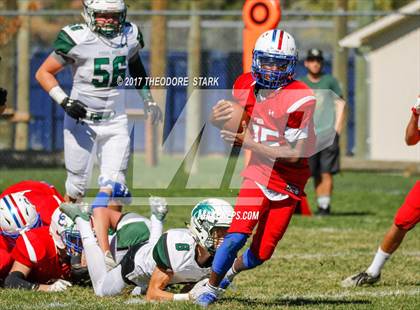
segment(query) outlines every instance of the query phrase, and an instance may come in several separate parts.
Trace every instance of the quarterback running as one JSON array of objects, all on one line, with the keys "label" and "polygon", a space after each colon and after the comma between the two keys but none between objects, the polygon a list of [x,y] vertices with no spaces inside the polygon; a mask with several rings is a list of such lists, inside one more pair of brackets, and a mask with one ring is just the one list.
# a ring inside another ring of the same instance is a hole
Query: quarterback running
[{"label": "quarterback running", "polygon": [[[285,233],[296,206],[302,196],[305,185],[310,175],[307,157],[314,142],[314,131],[312,117],[315,106],[315,96],[307,85],[294,79],[294,73],[297,60],[297,52],[294,38],[288,32],[276,29],[265,32],[257,39],[254,50],[251,73],[242,74],[235,82],[233,92],[236,101],[244,107],[250,118],[249,124],[242,122],[242,132],[238,133],[222,130],[221,135],[226,141],[253,151],[249,163],[241,174],[244,178],[235,207],[235,214],[257,213],[260,217],[250,219],[235,216],[222,244],[216,253],[212,266],[212,271],[209,281],[199,284],[193,295],[194,301],[202,306],[207,306],[217,301],[225,289],[239,272],[254,268],[270,259],[279,241]],[[213,120],[216,121],[228,118],[232,110],[228,107],[231,103],[227,101],[220,101],[213,110]],[[239,251],[245,244],[257,224],[257,228],[250,246],[240,257],[236,258]]]},{"label": "quarterback running", "polygon": [[[54,44],[54,50],[37,71],[36,78],[44,90],[48,92],[52,99],[66,111],[64,122],[64,142],[65,164],[67,172],[65,201],[76,201],[84,196],[95,156],[99,163],[101,179],[114,181],[124,184],[130,147],[130,140],[125,109],[128,94],[120,84],[129,73],[132,77],[145,77],[146,73],[138,53],[144,46],[143,37],[140,28],[126,20],[127,8],[124,0],[83,0],[84,10],[82,15],[86,23],[68,25],[61,30]],[[136,86],[143,100],[147,113],[154,123],[160,121],[162,117],[161,111],[153,99],[147,85],[143,83]],[[55,76],[66,66],[71,66],[73,75],[73,86],[70,96],[61,88]]]},{"label": "quarterback running", "polygon": [[[381,272],[386,262],[398,248],[402,242],[407,232],[415,227],[420,220],[420,181],[417,181],[407,196],[403,204],[398,210],[394,218],[394,222],[385,236],[377,251],[371,264],[366,270],[351,276],[342,281],[342,287],[353,287],[367,285],[371,285],[379,281],[381,276]],[[416,145],[420,140],[420,130],[419,126],[420,108],[420,95],[412,109],[412,114],[406,129],[405,141],[407,145]]]},{"label": "quarterback running", "polygon": [[158,198],[152,198],[150,202],[152,213],[150,221],[142,216],[132,213],[117,216],[118,212],[108,209],[111,226],[117,231],[111,242],[111,250],[118,265],[111,270],[107,270],[104,255],[96,241],[88,216],[80,210],[77,204],[62,204],[60,208],[75,221],[81,234],[89,271],[95,293],[99,296],[107,296],[120,294],[127,285],[136,285],[138,293],[146,293],[146,300],[190,300],[190,294],[174,294],[165,290],[169,284],[193,284],[208,276],[215,251],[220,244],[232,220],[233,214],[233,209],[228,202],[218,199],[207,199],[197,204],[192,211],[189,229],[171,229],[162,234],[163,227],[162,222],[167,212],[165,200]]}]

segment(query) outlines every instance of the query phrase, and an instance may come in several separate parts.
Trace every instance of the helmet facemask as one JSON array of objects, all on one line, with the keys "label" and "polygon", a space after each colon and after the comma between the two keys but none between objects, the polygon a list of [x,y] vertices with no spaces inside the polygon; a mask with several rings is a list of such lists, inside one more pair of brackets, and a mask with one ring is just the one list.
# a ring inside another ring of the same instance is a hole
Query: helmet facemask
[{"label": "helmet facemask", "polygon": [[293,80],[297,58],[296,56],[275,54],[255,50],[253,54],[252,69],[252,74],[257,84],[265,88],[272,89],[277,89],[288,84]]},{"label": "helmet facemask", "polygon": [[66,252],[67,255],[71,257],[78,256],[82,255],[83,247],[81,236],[79,231],[73,228],[75,226],[67,228],[61,233],[61,238],[65,246]]},{"label": "helmet facemask", "polygon": [[228,230],[228,227],[224,227],[216,226],[210,230],[210,233],[205,242],[205,246],[207,250],[210,254],[214,255],[216,251],[220,246],[221,245]]}]

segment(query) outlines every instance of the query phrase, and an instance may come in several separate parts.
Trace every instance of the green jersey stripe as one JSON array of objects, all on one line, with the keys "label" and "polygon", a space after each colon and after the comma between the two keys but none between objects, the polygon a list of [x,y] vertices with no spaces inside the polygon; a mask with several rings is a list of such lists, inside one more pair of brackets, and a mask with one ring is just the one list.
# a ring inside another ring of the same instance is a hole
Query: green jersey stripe
[{"label": "green jersey stripe", "polygon": [[153,258],[158,266],[163,269],[168,270],[172,270],[171,262],[170,262],[168,250],[167,245],[167,232],[160,237],[153,250]]},{"label": "green jersey stripe", "polygon": [[72,48],[76,46],[76,44],[72,38],[63,30],[61,30],[56,40],[53,45],[54,49],[57,54],[62,54],[67,55],[70,51]]}]

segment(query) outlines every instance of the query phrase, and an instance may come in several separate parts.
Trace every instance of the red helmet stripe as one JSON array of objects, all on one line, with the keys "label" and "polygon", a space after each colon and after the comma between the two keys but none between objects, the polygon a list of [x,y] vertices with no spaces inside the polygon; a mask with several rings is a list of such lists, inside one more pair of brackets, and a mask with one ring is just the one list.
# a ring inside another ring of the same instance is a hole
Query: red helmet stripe
[{"label": "red helmet stripe", "polygon": [[15,201],[12,195],[9,195],[9,197],[13,205],[18,212],[19,217],[21,221],[23,224],[23,226],[26,226],[27,224],[25,219],[18,205]]},{"label": "red helmet stripe", "polygon": [[282,44],[283,40],[284,31],[281,31],[280,34],[279,38],[278,49],[281,49],[282,48]]}]

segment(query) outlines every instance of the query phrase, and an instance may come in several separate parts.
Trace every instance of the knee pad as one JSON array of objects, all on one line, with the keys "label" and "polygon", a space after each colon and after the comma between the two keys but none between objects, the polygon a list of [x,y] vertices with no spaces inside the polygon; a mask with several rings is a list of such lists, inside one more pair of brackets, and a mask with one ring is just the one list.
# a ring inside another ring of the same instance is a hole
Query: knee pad
[{"label": "knee pad", "polygon": [[214,272],[220,275],[224,275],[229,269],[233,264],[234,261],[237,256],[238,251],[244,246],[247,240],[248,235],[243,233],[228,233],[225,237],[221,246],[217,249],[212,268]]},{"label": "knee pad", "polygon": [[243,254],[243,262],[244,266],[248,269],[251,269],[256,267],[262,264],[264,261],[254,255],[250,249],[249,247]]},{"label": "knee pad", "polygon": [[87,177],[86,177],[68,172],[68,174],[67,179],[65,183],[66,193],[69,196],[74,199],[78,199],[84,197],[86,191]]},{"label": "knee pad", "polygon": [[118,171],[120,172],[110,173],[105,173],[101,174],[98,178],[98,185],[101,186],[109,182],[116,182],[125,185],[126,182],[125,173],[124,171]]}]

